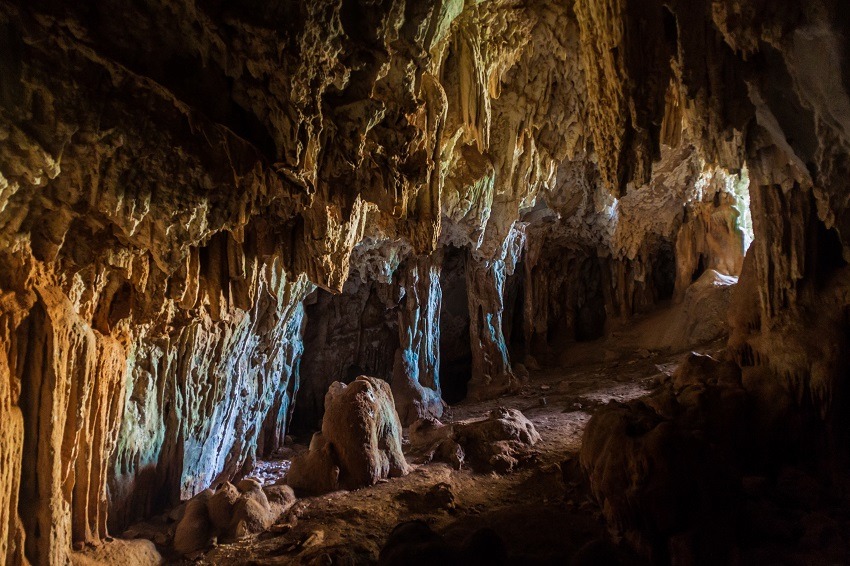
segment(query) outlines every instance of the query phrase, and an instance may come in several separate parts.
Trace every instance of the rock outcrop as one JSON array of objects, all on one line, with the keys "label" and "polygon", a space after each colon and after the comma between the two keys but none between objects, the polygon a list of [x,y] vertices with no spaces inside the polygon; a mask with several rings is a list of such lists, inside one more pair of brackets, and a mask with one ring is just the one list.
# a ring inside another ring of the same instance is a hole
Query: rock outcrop
[{"label": "rock outcrop", "polygon": [[599,502],[614,540],[624,539],[654,562],[677,563],[696,559],[698,563],[730,561],[738,526],[740,475],[753,442],[748,410],[750,401],[740,382],[740,369],[731,361],[721,362],[707,356],[689,354],[665,389],[647,399],[608,406],[592,417],[583,438],[580,461],[587,474],[592,492]]},{"label": "rock outcrop", "polygon": [[455,422],[445,425],[435,418],[427,418],[416,421],[410,428],[411,449],[423,462],[442,461],[450,464],[456,468],[469,464],[480,469],[509,472],[516,468],[521,462],[533,457],[532,447],[540,440],[540,436],[533,424],[518,410],[500,407],[493,409],[485,419]]},{"label": "rock outcrop", "polygon": [[215,490],[207,489],[195,496],[187,503],[173,533],[173,548],[179,555],[191,555],[207,548],[214,542],[233,542],[264,531],[270,527],[296,500],[292,489],[284,485],[275,485],[264,487],[255,479],[247,478],[235,485],[229,482],[225,482],[217,486]]},{"label": "rock outcrop", "polygon": [[405,475],[410,470],[401,448],[401,426],[389,385],[380,379],[361,376],[348,385],[337,382],[332,384],[327,393],[321,431],[314,434],[308,451],[295,457],[286,478],[287,484],[298,491],[311,494],[319,494],[340,489],[353,489],[374,485],[380,479]]}]

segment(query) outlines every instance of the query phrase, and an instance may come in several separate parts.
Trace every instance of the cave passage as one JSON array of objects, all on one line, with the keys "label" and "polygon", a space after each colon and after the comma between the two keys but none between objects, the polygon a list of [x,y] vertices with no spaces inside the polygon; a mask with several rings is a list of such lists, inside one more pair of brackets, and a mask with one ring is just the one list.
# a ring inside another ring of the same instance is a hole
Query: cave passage
[{"label": "cave passage", "polygon": [[466,397],[468,383],[472,375],[472,356],[469,338],[469,329],[470,321],[465,269],[466,253],[463,249],[448,246],[444,253],[440,283],[443,293],[440,314],[440,341],[439,345],[440,365],[439,380],[442,388],[443,398],[449,404],[457,403]]},{"label": "cave passage", "polygon": [[850,299],[850,198],[850,11],[837,0],[564,0],[390,1],[356,0],[0,2],[0,566],[214,564],[476,565],[521,564],[850,564]]}]

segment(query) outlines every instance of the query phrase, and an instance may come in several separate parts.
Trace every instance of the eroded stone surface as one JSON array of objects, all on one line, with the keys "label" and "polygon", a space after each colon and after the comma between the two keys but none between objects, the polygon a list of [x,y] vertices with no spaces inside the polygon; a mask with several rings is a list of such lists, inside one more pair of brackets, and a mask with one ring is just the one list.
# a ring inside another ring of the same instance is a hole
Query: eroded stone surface
[{"label": "eroded stone surface", "polygon": [[377,378],[361,376],[348,385],[336,382],[331,385],[326,396],[322,430],[313,435],[309,451],[294,458],[286,482],[295,489],[306,493],[315,494],[342,489],[352,489],[374,485],[380,479],[403,476],[410,470],[401,448],[401,425],[389,384]]},{"label": "eroded stone surface", "polygon": [[463,421],[445,424],[434,418],[427,418],[416,421],[410,428],[411,451],[423,462],[438,461],[446,462],[458,469],[465,464],[471,464],[479,469],[510,472],[521,462],[533,456],[532,447],[541,440],[535,427],[519,410],[497,406],[483,420]]},{"label": "eroded stone surface", "polygon": [[235,485],[229,482],[220,483],[214,491],[210,489],[205,490],[194,497],[187,503],[180,519],[174,528],[172,544],[174,551],[179,555],[187,556],[195,555],[208,548],[215,542],[225,543],[237,541],[267,530],[295,501],[295,495],[290,487],[283,485],[274,485],[263,487],[258,480],[248,478],[242,480]]}]

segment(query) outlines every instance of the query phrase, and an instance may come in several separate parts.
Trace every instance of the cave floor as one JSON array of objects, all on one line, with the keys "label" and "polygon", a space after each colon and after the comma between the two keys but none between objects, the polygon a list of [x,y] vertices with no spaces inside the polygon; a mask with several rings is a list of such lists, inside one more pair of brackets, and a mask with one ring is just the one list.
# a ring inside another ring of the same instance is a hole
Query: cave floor
[{"label": "cave floor", "polygon": [[[535,446],[536,457],[510,474],[477,473],[467,468],[456,470],[441,462],[415,466],[408,476],[383,482],[369,488],[301,499],[271,530],[253,539],[215,547],[198,559],[201,564],[310,564],[367,564],[372,563],[393,527],[404,520],[422,519],[451,544],[458,544],[481,527],[492,527],[502,538],[512,562],[527,564],[564,564],[583,546],[606,537],[599,508],[589,497],[578,470],[577,456],[583,431],[594,410],[610,400],[625,401],[647,394],[663,373],[671,373],[682,354],[659,355],[643,352],[614,361],[593,363],[573,368],[534,371],[519,393],[484,402],[467,402],[451,407],[444,421],[483,417],[497,405],[521,410],[535,425],[543,440]],[[617,550],[623,563],[641,563],[623,551]],[[265,463],[263,469],[285,468],[285,464]]]}]

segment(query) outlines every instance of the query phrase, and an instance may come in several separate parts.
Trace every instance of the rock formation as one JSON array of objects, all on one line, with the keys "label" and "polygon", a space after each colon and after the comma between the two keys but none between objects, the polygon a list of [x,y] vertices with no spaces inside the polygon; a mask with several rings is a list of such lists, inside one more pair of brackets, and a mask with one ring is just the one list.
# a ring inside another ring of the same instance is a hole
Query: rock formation
[{"label": "rock formation", "polygon": [[277,518],[290,507],[295,500],[293,492],[288,486],[278,485],[264,487],[256,480],[249,478],[241,481],[236,485],[225,482],[216,487],[215,492],[211,489],[205,490],[189,500],[182,512],[182,516],[174,529],[173,538],[173,548],[179,555],[189,555],[204,550],[215,540],[230,542],[267,530]]},{"label": "rock formation", "polygon": [[747,395],[740,382],[740,368],[731,361],[720,362],[708,356],[690,354],[681,365],[666,388],[654,396],[624,405],[608,407],[592,418],[583,438],[580,462],[587,472],[592,492],[600,502],[608,526],[616,540],[622,537],[654,562],[673,563],[695,560],[699,563],[731,561],[731,547],[724,547],[741,511],[734,473],[752,446]]},{"label": "rock formation", "polygon": [[460,421],[446,425],[433,418],[420,419],[411,425],[410,430],[411,449],[425,462],[435,460],[447,462],[458,469],[467,462],[480,468],[505,472],[511,471],[523,460],[527,460],[532,454],[531,449],[541,438],[533,424],[518,410],[499,407],[490,412],[484,420]]},{"label": "rock formation", "polygon": [[558,361],[557,350],[573,340],[590,340],[665,299],[688,301],[692,283],[711,272],[740,279],[731,301],[729,347],[768,447],[783,435],[790,417],[808,425],[792,440],[839,483],[847,461],[848,247],[842,242],[850,227],[846,185],[850,131],[846,8],[836,0],[765,2],[761,0],[375,1],[196,3],[188,0],[78,3],[4,0],[0,2],[0,495],[0,558],[8,564],[65,564],[75,545],[97,546],[128,524],[249,474],[258,456],[280,448],[294,414],[304,428],[317,426],[327,385],[366,373],[388,380],[404,425],[443,415],[443,390],[480,399],[517,389],[525,368]]},{"label": "rock formation", "polygon": [[352,489],[374,485],[378,480],[408,474],[409,468],[401,448],[401,426],[389,384],[379,379],[360,375],[350,386],[335,381],[327,392],[321,431],[314,434],[308,451],[294,458],[286,482],[295,489],[310,494],[319,494],[340,489]]}]

